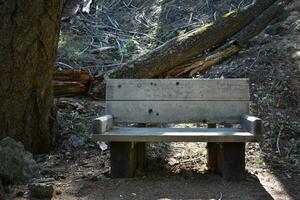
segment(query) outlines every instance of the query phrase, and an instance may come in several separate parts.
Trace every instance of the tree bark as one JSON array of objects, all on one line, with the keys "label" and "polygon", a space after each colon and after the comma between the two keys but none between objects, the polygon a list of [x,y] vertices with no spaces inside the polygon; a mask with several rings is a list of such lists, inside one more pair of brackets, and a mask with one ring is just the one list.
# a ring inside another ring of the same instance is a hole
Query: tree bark
[{"label": "tree bark", "polygon": [[1,26],[0,31],[0,45],[1,49],[0,54],[0,139],[9,136],[17,140],[22,142],[27,149],[35,153],[45,152],[49,150],[51,143],[51,136],[49,124],[50,112],[52,101],[52,89],[53,61],[56,56],[58,40],[60,18],[63,2],[62,0],[33,0],[29,1],[23,0],[0,0],[0,22]]}]

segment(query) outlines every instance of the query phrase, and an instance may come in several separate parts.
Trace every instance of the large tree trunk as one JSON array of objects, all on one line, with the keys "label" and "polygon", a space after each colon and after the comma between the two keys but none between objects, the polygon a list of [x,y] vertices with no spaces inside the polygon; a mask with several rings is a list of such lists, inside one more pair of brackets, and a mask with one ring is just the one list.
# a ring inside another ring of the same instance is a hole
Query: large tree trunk
[{"label": "large tree trunk", "polygon": [[1,26],[0,31],[0,45],[1,49],[0,54],[0,139],[9,136],[23,143],[28,150],[38,153],[48,151],[51,143],[51,136],[49,124],[50,112],[52,101],[52,86],[53,62],[56,55],[59,31],[60,16],[63,3],[63,0],[33,0],[29,1],[25,0],[0,0],[0,22]]}]

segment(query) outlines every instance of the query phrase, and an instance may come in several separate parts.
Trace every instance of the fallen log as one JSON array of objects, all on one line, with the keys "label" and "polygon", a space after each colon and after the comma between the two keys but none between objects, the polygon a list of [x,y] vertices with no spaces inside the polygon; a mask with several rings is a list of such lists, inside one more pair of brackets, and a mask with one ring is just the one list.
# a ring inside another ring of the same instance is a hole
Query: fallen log
[{"label": "fallen log", "polygon": [[[84,94],[93,96],[93,94],[90,94],[92,87],[96,87],[102,83],[104,79],[103,75],[100,75],[93,77],[89,71],[85,69],[78,70],[76,69],[64,69],[57,67],[55,67],[53,77],[53,86],[54,96],[74,96]],[[95,94],[95,99],[97,95],[98,94]]]},{"label": "fallen log", "polygon": [[174,78],[180,77],[186,75],[185,77],[193,77],[196,73],[207,70],[208,68],[212,66],[220,63],[226,59],[240,51],[241,47],[237,44],[233,44],[229,46],[217,51],[212,53],[205,57],[201,57],[196,59],[189,63],[178,66],[165,73],[164,73],[163,77],[166,78]]},{"label": "fallen log", "polygon": [[259,1],[244,10],[238,11],[233,11],[225,15],[214,23],[208,24],[186,34],[176,37],[149,53],[141,56],[137,59],[130,62],[106,74],[110,78],[143,78],[156,77],[172,68],[192,59],[196,56],[218,46],[240,31],[261,13],[275,2],[274,0],[265,0],[263,1]]},{"label": "fallen log", "polygon": [[88,90],[86,86],[82,83],[74,81],[59,81],[53,80],[52,82],[54,94],[54,96],[69,96],[80,95],[84,93],[84,92]]},{"label": "fallen log", "polygon": [[248,41],[248,40],[252,38],[258,34],[265,29],[270,22],[278,15],[285,5],[283,4],[279,4],[275,3],[258,16],[255,20],[248,25],[232,38],[231,42],[214,51],[203,56],[198,57],[192,60],[187,63],[177,66],[167,72],[164,73],[163,77],[167,78],[178,77],[185,75],[185,77],[193,77],[196,73],[200,73],[208,69],[214,65],[218,64],[222,62],[240,51],[242,46],[244,46]]},{"label": "fallen log", "polygon": [[53,78],[54,80],[61,81],[72,81],[79,82],[85,84],[91,81],[92,79],[92,77],[89,71],[87,70],[82,70],[64,69],[60,69],[56,68],[54,71]]},{"label": "fallen log", "polygon": [[[195,30],[177,37],[167,42],[163,45],[146,54],[111,71],[106,74],[106,78],[152,78],[157,77],[179,65],[186,63],[193,59],[200,54],[206,53],[208,51],[223,45],[229,39],[238,33],[264,11],[272,5],[274,4],[278,5],[277,1],[271,0],[266,0],[257,2],[240,11],[232,11],[213,23],[208,24]],[[105,95],[105,87],[103,83],[97,87],[93,88],[93,94],[97,94],[98,97],[103,98]]]}]

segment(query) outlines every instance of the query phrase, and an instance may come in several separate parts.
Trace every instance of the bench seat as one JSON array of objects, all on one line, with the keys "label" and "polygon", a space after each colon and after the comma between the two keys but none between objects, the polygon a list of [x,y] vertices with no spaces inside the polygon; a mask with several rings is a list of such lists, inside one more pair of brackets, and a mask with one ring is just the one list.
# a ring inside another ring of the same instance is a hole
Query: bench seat
[{"label": "bench seat", "polygon": [[93,139],[97,141],[124,142],[258,142],[261,140],[261,136],[253,134],[242,129],[234,128],[142,128],[120,127],[115,127],[102,134],[94,134]]}]

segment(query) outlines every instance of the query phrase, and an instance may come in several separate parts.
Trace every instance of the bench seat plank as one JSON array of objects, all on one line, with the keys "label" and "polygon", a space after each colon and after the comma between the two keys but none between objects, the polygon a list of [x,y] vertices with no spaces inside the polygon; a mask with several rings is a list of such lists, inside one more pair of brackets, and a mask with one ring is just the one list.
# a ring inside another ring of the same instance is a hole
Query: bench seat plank
[{"label": "bench seat plank", "polygon": [[117,127],[119,128],[114,128],[107,132],[103,134],[94,134],[93,137],[94,140],[118,142],[256,142],[262,138],[251,133],[245,131],[241,129],[227,128],[224,129],[220,128],[163,128],[139,128]]}]

